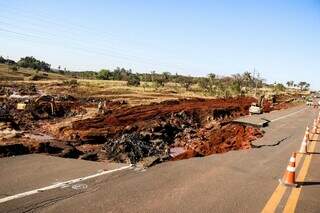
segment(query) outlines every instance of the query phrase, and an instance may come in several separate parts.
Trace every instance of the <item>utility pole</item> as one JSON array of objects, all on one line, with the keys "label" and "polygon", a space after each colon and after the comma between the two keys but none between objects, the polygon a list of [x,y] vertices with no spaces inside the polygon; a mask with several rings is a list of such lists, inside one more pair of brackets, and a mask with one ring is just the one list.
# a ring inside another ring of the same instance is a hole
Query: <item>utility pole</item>
[{"label": "utility pole", "polygon": [[260,73],[256,71],[256,70],[254,67],[253,76],[255,84],[255,97],[257,94],[258,82],[260,78]]}]

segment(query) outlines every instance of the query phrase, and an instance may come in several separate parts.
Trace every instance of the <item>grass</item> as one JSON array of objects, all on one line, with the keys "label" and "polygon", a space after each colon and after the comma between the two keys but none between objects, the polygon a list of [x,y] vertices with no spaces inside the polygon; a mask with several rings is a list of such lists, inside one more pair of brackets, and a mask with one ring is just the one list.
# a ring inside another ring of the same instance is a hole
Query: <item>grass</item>
[{"label": "grass", "polygon": [[69,79],[69,77],[66,77],[66,76],[54,73],[48,73],[39,71],[37,74],[36,70],[35,70],[28,68],[21,68],[21,67],[16,71],[11,70],[9,65],[4,64],[0,64],[0,81],[22,81],[29,80],[33,75],[37,75],[42,78],[40,79],[47,80],[62,80]]},{"label": "grass", "polygon": [[148,104],[151,102],[159,102],[165,100],[182,98],[193,97],[204,97],[204,94],[198,94],[193,91],[187,91],[179,85],[176,85],[172,83],[168,83],[163,87],[155,89],[150,82],[141,82],[141,85],[139,87],[127,86],[127,81],[100,80],[85,80],[81,79],[83,80],[78,80],[78,86],[72,88],[72,87],[63,84],[62,81],[47,81],[35,82],[43,92],[44,91],[49,94],[69,94],[76,97],[80,98],[93,97],[103,97],[114,100],[126,100],[132,105]]}]

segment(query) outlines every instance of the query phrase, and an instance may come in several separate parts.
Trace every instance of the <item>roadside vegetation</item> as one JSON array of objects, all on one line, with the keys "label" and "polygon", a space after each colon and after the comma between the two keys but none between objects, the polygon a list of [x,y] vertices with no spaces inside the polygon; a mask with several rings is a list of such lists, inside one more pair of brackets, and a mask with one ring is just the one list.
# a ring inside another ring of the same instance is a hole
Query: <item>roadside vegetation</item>
[{"label": "roadside vegetation", "polygon": [[[172,95],[178,94],[183,96],[220,97],[226,98],[230,97],[250,95],[251,96],[257,96],[262,93],[279,94],[289,90],[302,91],[308,91],[311,85],[306,82],[300,82],[288,81],[286,85],[279,83],[267,84],[263,78],[258,75],[247,71],[229,76],[221,76],[211,73],[204,77],[185,76],[177,73],[163,72],[161,73],[154,71],[147,73],[135,73],[130,69],[121,68],[119,67],[113,70],[107,69],[102,69],[98,72],[94,71],[83,71],[79,72],[69,71],[65,68],[61,69],[61,65],[56,69],[51,68],[50,64],[30,56],[25,57],[16,62],[10,59],[6,59],[0,56],[0,80],[21,81],[63,80],[62,86],[71,86],[73,89],[65,91],[88,95],[110,94],[110,95],[153,93],[158,93]],[[90,91],[85,87],[90,86]]]}]

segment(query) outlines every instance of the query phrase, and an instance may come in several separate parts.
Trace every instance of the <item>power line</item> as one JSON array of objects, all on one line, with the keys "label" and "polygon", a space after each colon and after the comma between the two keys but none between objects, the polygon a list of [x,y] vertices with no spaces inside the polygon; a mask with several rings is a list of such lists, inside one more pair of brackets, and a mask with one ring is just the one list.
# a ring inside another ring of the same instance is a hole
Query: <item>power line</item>
[{"label": "power line", "polygon": [[[100,51],[104,51],[113,52],[113,53],[118,55],[122,57],[131,58],[129,57],[134,58],[140,61],[141,62],[143,60],[148,60],[150,63],[150,61],[154,63],[159,63],[157,62],[153,62],[152,59],[138,57],[138,56],[121,53],[113,48],[106,49],[100,48],[95,48],[98,49]],[[38,29],[38,32],[41,32],[51,36],[57,37],[56,35],[51,33],[40,31]],[[84,44],[82,41],[82,43],[74,39],[71,40],[72,43],[76,43],[76,41],[78,45],[82,45]],[[158,64],[162,64],[168,66],[173,66],[165,62],[161,62]],[[3,22],[2,20],[2,23],[9,25],[7,22]],[[90,41],[90,44],[94,43],[94,41]],[[175,64],[176,67],[181,66],[179,65]],[[15,25],[20,28],[22,27]],[[32,35],[27,35],[30,36],[34,36]],[[38,36],[37,36],[37,37],[41,38]],[[182,67],[178,68],[181,69],[181,68]],[[16,31],[15,33],[17,33]],[[99,46],[98,44],[97,46]],[[90,48],[89,46],[88,48]]]},{"label": "power line", "polygon": [[[119,40],[118,37],[122,36],[121,35],[110,32],[106,33],[107,32],[101,32],[101,31],[97,33],[94,29],[87,26],[82,25],[74,23],[68,22],[68,20],[64,20],[64,24],[59,23],[55,21],[52,21],[49,16],[45,15],[40,11],[29,11],[24,8],[23,9],[19,8],[10,8],[21,15],[21,11],[22,12],[28,16],[35,20],[65,28],[69,30],[70,29],[81,30],[79,31],[85,32],[96,35],[101,36],[100,38],[103,40],[107,37],[114,39],[118,41],[123,42],[123,40]],[[133,43],[144,46],[154,46],[150,43],[149,43],[133,40],[129,38],[126,38],[126,40],[133,44]],[[173,51],[173,49],[167,49],[167,47],[163,47],[163,46],[159,48],[163,48],[168,50],[166,51],[169,52]],[[8,7],[7,7],[5,12],[9,12]],[[69,26],[65,26],[66,23],[69,23]],[[40,14],[41,16],[38,15]]]},{"label": "power line", "polygon": [[[122,61],[137,63],[137,62],[138,61],[134,61],[127,57],[120,56],[114,55],[99,51],[90,50],[86,49],[76,46],[69,46],[62,45],[58,43],[58,45],[60,45],[64,48],[81,51],[81,52],[86,53],[92,54],[100,56],[115,58],[116,59]],[[43,41],[44,38],[47,42],[49,40],[40,36],[36,36],[31,34],[27,34],[9,30],[1,28],[0,27],[0,31],[1,31],[17,35],[20,37],[19,40],[23,39],[27,39],[27,41],[30,41],[34,43],[39,43],[39,41],[47,45],[53,45],[53,43],[48,44],[48,43]],[[142,62],[138,62],[139,63],[150,65],[151,65],[155,64],[151,62],[144,62],[140,61]],[[33,40],[29,38],[31,37],[32,38],[38,39],[37,40]],[[54,41],[53,41],[51,42],[56,42]]]},{"label": "power line", "polygon": [[[68,41],[68,46],[71,42],[74,43],[78,42],[78,44],[78,45],[87,46],[87,44],[82,41],[79,42],[75,39],[77,33],[85,32],[90,34],[88,35],[102,38],[100,39],[91,39],[90,44],[98,44],[95,46],[108,46],[108,49],[102,48],[94,48],[103,52],[107,51],[109,55],[111,51],[116,56],[112,56],[114,57],[129,58],[133,58],[142,63],[141,61],[147,61],[150,63],[158,64],[167,66],[171,68],[176,67],[180,70],[182,70],[183,65],[171,62],[170,63],[164,62],[150,58],[145,57],[140,57],[135,53],[130,52],[130,48],[119,52],[120,48],[118,44],[115,48],[113,45],[110,45],[110,40],[123,42],[122,40],[118,39],[116,35],[111,33],[97,32],[93,29],[86,26],[72,23],[68,26],[64,25],[69,22],[64,20],[63,24],[56,21],[53,21],[45,15],[40,17],[38,14],[45,14],[38,11],[29,11],[19,8],[20,9],[10,8],[14,11],[20,15],[15,15],[14,18],[18,17],[23,18],[23,23],[26,23],[27,18],[31,18],[33,22],[32,26],[37,27],[41,26],[38,24],[34,24],[34,20],[35,21],[51,25],[59,28],[59,32],[60,31],[66,32],[65,37],[70,37],[71,41]],[[133,41],[129,39],[131,43],[142,44],[142,42]],[[134,50],[138,50],[145,47],[140,45],[139,48],[133,48]],[[184,67],[192,67],[188,61],[188,66],[185,65]],[[9,13],[8,7],[7,6],[5,12]],[[49,32],[44,32],[47,34],[53,36],[57,36],[47,33]],[[177,60],[175,55],[169,58],[174,58]],[[3,18],[11,19],[0,15]],[[111,38],[106,41],[106,37]],[[157,51],[151,51],[154,52],[159,52],[158,48]],[[36,13],[39,16],[35,16]],[[49,29],[48,27],[44,29]],[[93,47],[88,47],[91,49]],[[43,29],[43,26],[40,27]],[[19,29],[21,28],[19,25]],[[184,64],[184,62],[181,63]]]}]

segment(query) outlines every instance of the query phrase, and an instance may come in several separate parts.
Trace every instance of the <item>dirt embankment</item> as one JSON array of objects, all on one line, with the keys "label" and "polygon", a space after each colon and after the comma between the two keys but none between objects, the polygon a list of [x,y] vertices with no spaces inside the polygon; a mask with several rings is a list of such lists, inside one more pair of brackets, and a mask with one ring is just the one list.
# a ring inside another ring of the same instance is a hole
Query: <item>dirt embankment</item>
[{"label": "dirt embankment", "polygon": [[[98,141],[101,135],[102,138],[111,137],[134,131],[141,131],[147,128],[160,126],[161,121],[169,121],[173,126],[175,122],[187,122],[188,116],[195,123],[194,125],[199,127],[213,120],[227,121],[235,117],[239,117],[248,113],[248,109],[250,105],[255,99],[251,98],[239,98],[235,99],[223,99],[207,100],[201,99],[191,100],[169,101],[163,102],[159,104],[157,103],[151,105],[122,108],[114,111],[108,115],[96,117],[74,122],[72,126],[61,131],[60,137],[63,139],[73,139],[73,137],[77,137],[84,141],[93,140]],[[185,116],[185,119],[178,119],[182,116]],[[183,124],[175,124],[179,126]]]},{"label": "dirt embankment", "polygon": [[221,153],[233,150],[250,148],[250,141],[262,136],[262,134],[258,129],[237,124],[231,124],[230,121],[234,118],[248,114],[248,108],[256,99],[245,97],[230,99],[217,99],[213,100],[197,99],[173,101],[168,101],[147,106],[123,107],[111,110],[104,115],[99,115],[93,118],[84,119],[75,121],[68,125],[48,125],[44,127],[47,132],[54,135],[62,141],[71,141],[79,149],[85,148],[97,153],[97,159],[107,159],[120,162],[135,163],[147,161],[147,164],[172,159],[179,159],[197,156],[204,156],[216,153]]}]

